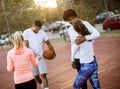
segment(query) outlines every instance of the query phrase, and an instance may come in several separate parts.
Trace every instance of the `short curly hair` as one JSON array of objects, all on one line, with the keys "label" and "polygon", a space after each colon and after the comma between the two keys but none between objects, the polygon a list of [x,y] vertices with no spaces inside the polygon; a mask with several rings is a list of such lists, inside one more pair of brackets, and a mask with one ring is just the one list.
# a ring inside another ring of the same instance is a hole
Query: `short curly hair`
[{"label": "short curly hair", "polygon": [[38,27],[41,27],[42,25],[42,21],[40,20],[35,20],[34,25]]},{"label": "short curly hair", "polygon": [[71,9],[68,9],[64,11],[63,14],[63,18],[65,21],[69,21],[67,20],[71,17],[77,17],[77,12],[76,14],[75,10]]}]

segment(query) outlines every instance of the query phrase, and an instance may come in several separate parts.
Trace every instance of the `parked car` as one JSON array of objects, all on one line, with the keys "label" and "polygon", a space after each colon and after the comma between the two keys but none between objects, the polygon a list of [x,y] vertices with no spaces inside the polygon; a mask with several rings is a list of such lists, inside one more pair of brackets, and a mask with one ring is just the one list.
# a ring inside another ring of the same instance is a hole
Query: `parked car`
[{"label": "parked car", "polygon": [[4,45],[5,43],[5,41],[1,39],[0,40],[0,45]]},{"label": "parked car", "polygon": [[61,26],[59,30],[59,34],[61,38],[62,37],[65,36],[63,35],[68,36],[68,31],[67,30],[70,26],[70,24],[65,24]]},{"label": "parked car", "polygon": [[65,24],[67,23],[64,21],[57,21],[55,22],[54,22],[45,26],[42,26],[42,29],[47,32],[54,32],[52,33],[56,32],[59,32],[60,27]]},{"label": "parked car", "polygon": [[95,19],[95,23],[97,24],[102,23],[105,19],[106,18],[110,16],[113,16],[115,14],[112,12],[105,12],[98,14]]},{"label": "parked car", "polygon": [[120,14],[116,14],[118,15],[111,16],[105,19],[105,21],[103,23],[103,29],[106,30],[119,29],[120,29]]}]

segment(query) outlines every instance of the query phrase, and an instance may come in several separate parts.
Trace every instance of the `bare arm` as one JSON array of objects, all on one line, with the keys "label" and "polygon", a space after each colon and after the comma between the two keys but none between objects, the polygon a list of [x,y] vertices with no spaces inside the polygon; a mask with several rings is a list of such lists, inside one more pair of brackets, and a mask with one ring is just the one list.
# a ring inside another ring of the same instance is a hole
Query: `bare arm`
[{"label": "bare arm", "polygon": [[55,58],[56,54],[54,48],[50,42],[49,40],[45,41],[46,45],[47,43],[48,48],[54,51],[55,56],[54,56]]},{"label": "bare arm", "polygon": [[85,38],[87,40],[92,40],[99,37],[100,35],[100,34],[95,27],[93,27],[90,23],[86,22],[85,21],[85,25],[90,33],[92,33],[90,35],[86,35]]},{"label": "bare arm", "polygon": [[29,48],[29,44],[28,40],[24,40],[25,46]]},{"label": "bare arm", "polygon": [[85,41],[86,41],[85,36],[79,36],[75,39],[75,43],[78,45],[79,45]]},{"label": "bare arm", "polygon": [[90,41],[94,39],[99,37],[100,35],[100,34],[97,30],[97,29],[92,26],[92,25],[85,21],[84,24],[90,33],[89,35],[82,36],[78,36],[75,41],[76,44],[79,45],[85,41]]}]

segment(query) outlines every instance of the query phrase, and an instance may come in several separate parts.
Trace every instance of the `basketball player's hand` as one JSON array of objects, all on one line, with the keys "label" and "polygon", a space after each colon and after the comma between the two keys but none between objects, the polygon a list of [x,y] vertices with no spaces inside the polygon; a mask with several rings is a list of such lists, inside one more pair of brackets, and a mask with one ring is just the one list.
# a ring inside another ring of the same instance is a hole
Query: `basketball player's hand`
[{"label": "basketball player's hand", "polygon": [[72,61],[71,66],[72,64],[72,68],[76,69],[76,65],[75,61]]},{"label": "basketball player's hand", "polygon": [[54,55],[53,58],[57,57],[56,56],[56,54],[54,50],[52,51],[54,51]]},{"label": "basketball player's hand", "polygon": [[36,59],[38,60],[42,60],[41,59],[40,55],[36,55]]},{"label": "basketball player's hand", "polygon": [[84,36],[79,36],[75,39],[75,43],[78,45],[79,45],[85,41],[86,40]]}]

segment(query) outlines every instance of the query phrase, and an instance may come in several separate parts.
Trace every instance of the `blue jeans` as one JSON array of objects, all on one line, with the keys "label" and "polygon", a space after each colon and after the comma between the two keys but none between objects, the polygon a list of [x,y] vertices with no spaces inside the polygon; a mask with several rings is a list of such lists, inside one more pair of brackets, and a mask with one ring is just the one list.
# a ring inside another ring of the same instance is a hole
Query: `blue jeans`
[{"label": "blue jeans", "polygon": [[75,81],[73,87],[73,89],[80,89],[83,84],[87,82],[88,78],[89,79],[91,84],[94,89],[100,89],[100,84],[99,83],[97,69],[98,71],[98,65],[96,61],[96,59],[90,63],[82,63],[81,65],[81,69],[80,69]]}]

